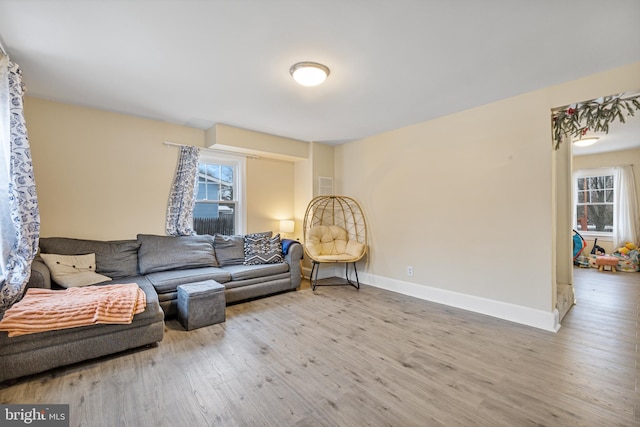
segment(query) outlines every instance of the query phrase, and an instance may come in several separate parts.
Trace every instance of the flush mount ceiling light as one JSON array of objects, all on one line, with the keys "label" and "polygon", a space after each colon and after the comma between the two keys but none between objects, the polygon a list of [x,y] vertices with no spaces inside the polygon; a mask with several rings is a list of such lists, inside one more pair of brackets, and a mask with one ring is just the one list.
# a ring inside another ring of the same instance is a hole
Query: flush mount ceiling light
[{"label": "flush mount ceiling light", "polygon": [[590,137],[586,138],[580,139],[573,141],[574,146],[584,147],[592,145],[596,143],[599,139],[598,137]]},{"label": "flush mount ceiling light", "polygon": [[324,82],[330,72],[329,68],[321,64],[313,62],[300,62],[291,66],[289,71],[295,81],[304,86],[316,86]]}]

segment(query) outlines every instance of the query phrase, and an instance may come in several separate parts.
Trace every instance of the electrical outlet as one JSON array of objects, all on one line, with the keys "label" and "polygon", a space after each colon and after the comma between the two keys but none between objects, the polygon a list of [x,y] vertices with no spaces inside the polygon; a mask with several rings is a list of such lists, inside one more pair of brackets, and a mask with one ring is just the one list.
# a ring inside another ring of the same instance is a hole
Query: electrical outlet
[{"label": "electrical outlet", "polygon": [[413,267],[411,266],[407,266],[407,276],[412,277],[413,275]]}]

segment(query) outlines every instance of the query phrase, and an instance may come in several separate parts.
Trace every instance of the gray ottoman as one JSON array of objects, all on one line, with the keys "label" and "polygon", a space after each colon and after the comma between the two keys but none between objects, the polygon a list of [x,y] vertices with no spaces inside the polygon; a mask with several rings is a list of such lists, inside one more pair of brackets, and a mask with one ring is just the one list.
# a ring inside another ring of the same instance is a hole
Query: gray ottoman
[{"label": "gray ottoman", "polygon": [[190,330],[214,324],[220,323],[225,321],[225,308],[226,304],[224,290],[224,286],[213,280],[206,280],[208,281],[196,282],[177,286],[178,306],[178,317],[180,322],[186,330]]}]

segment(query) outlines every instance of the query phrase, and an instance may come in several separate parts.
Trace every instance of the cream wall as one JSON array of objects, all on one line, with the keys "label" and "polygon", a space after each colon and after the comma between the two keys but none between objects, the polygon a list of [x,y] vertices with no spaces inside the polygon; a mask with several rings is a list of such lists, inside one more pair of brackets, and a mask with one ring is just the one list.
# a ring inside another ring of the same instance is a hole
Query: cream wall
[{"label": "cream wall", "polygon": [[319,177],[334,177],[335,172],[334,167],[335,151],[335,147],[330,145],[318,143],[311,143],[312,151],[311,157],[313,161],[313,183],[312,185],[314,197],[320,195],[319,188]]},{"label": "cream wall", "polygon": [[[294,238],[303,241],[303,226],[304,216],[309,203],[314,197],[318,195],[318,180],[320,176],[325,177],[334,177],[334,147],[329,145],[311,142],[307,146],[308,154],[306,159],[295,162],[294,168],[295,192],[294,212],[295,226]],[[310,264],[304,260],[305,264]]]},{"label": "cream wall", "polygon": [[[334,171],[335,151],[334,146],[315,142],[311,142],[308,146],[309,154],[308,160],[300,161],[296,163],[296,223],[295,238],[304,241],[304,218],[308,205],[313,198],[319,195],[319,177],[334,177]],[[311,260],[306,256],[302,261],[303,274],[308,277],[311,270]],[[319,278],[336,276],[334,270],[324,267]]]},{"label": "cream wall", "polygon": [[[343,193],[359,200],[365,209],[370,231],[370,254],[364,268],[367,283],[547,329],[556,329],[553,313],[554,278],[552,271],[555,244],[553,234],[556,215],[553,198],[551,131],[550,113],[552,108],[578,101],[640,87],[640,62],[632,65],[382,134],[336,147],[336,178]],[[407,277],[405,268],[410,265],[414,267],[414,277]]]},{"label": "cream wall", "polygon": [[290,161],[297,161],[307,159],[309,154],[308,149],[308,142],[246,129],[231,126],[223,124],[216,124],[205,132],[205,145],[210,148],[240,153],[244,153]]},{"label": "cream wall", "polygon": [[[178,154],[177,148],[163,145],[164,141],[204,147],[206,133],[202,130],[88,108],[80,107],[27,97],[25,101],[25,112],[32,152],[41,216],[41,235],[111,240],[135,238],[137,233],[165,234],[165,222],[168,196],[175,171]],[[248,231],[278,230],[278,215],[293,215],[293,163],[267,159],[249,160],[247,162],[247,227]]]},{"label": "cream wall", "polygon": [[[636,190],[639,201],[640,199],[640,149],[634,149],[597,154],[578,156],[573,156],[573,171],[584,169],[619,166],[632,164],[634,167]],[[612,253],[616,248],[613,247],[613,243],[610,238],[604,238],[598,237],[598,245],[603,247],[608,253]],[[590,252],[593,246],[594,239],[584,236],[589,246],[585,249]],[[615,126],[625,126],[617,124]]]},{"label": "cream wall", "polygon": [[260,158],[247,160],[247,196],[249,211],[247,222],[247,232],[251,233],[272,230],[279,233],[279,220],[288,219],[293,219],[294,215],[294,162]]},{"label": "cream wall", "polygon": [[[294,217],[295,223],[294,238],[303,241],[303,222],[305,213],[309,202],[313,197],[313,160],[311,158],[294,163],[294,190],[295,194],[294,201]],[[311,151],[311,143],[307,148]],[[333,164],[333,159],[330,160]]]}]

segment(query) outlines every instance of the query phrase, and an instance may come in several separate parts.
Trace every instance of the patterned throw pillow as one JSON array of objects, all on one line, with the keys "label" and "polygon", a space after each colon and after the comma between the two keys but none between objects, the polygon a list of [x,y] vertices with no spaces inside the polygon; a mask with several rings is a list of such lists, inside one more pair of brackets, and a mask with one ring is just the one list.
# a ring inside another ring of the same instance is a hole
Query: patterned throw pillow
[{"label": "patterned throw pillow", "polygon": [[277,234],[273,237],[268,237],[261,233],[249,234],[244,236],[244,250],[245,256],[244,265],[251,265],[268,264],[283,263],[284,259],[282,253],[282,247],[279,234]]}]

